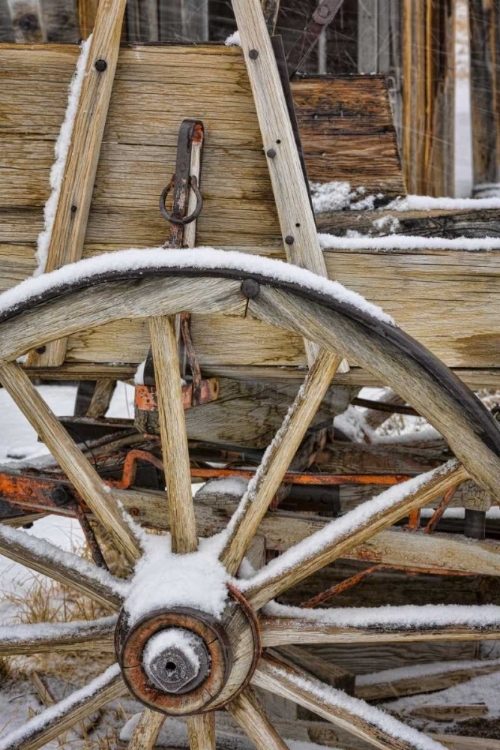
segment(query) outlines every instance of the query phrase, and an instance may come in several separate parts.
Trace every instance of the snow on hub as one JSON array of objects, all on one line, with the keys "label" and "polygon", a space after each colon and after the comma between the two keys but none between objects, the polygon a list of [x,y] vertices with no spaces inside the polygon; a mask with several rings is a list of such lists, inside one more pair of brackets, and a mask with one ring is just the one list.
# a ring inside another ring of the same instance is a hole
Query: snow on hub
[{"label": "snow on hub", "polygon": [[153,709],[171,715],[187,715],[215,709],[230,700],[247,684],[254,670],[260,651],[258,632],[254,615],[239,600],[241,596],[231,602],[221,622],[207,613],[189,608],[176,608],[153,611],[129,628],[127,612],[123,610],[119,618],[115,635],[115,646],[123,677],[132,694],[144,704]]}]

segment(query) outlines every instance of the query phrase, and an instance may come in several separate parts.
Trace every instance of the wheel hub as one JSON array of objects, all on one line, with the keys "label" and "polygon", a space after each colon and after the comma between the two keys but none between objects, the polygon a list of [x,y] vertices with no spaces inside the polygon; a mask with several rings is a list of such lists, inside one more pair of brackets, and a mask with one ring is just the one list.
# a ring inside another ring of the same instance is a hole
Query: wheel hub
[{"label": "wheel hub", "polygon": [[190,692],[203,683],[210,671],[210,656],[207,646],[201,637],[184,628],[169,628],[159,632],[149,640],[144,651],[143,662],[145,671],[151,681],[159,690],[170,694],[182,694]]},{"label": "wheel hub", "polygon": [[152,612],[129,628],[127,612],[123,611],[118,622],[115,639],[116,650],[124,679],[132,693],[147,706],[171,715],[183,715],[202,711],[217,698],[226,684],[233,664],[233,653],[226,631],[216,619],[206,613],[188,608],[174,608]]}]

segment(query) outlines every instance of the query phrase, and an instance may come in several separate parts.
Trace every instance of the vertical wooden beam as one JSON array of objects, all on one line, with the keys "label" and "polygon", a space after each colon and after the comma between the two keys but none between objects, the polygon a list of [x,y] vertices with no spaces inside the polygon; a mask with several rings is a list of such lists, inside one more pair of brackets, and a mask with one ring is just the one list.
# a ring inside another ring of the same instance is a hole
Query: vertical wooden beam
[{"label": "vertical wooden beam", "polygon": [[478,197],[490,186],[500,182],[500,30],[500,0],[469,0],[470,56],[470,69],[473,169],[474,194]]},{"label": "vertical wooden beam", "polygon": [[[319,243],[315,221],[302,168],[278,68],[259,0],[231,0],[241,38],[243,51],[251,85],[262,137],[264,150],[266,154],[286,255],[289,262],[323,276],[327,275],[325,262]],[[317,354],[317,347],[305,341],[308,362],[311,366]]]},{"label": "vertical wooden beam", "polygon": [[10,11],[15,43],[41,43],[46,41],[46,36],[42,21],[41,9],[39,0],[7,0]]},{"label": "vertical wooden beam", "polygon": [[42,21],[45,32],[47,42],[68,44],[73,43],[78,43],[80,39],[80,35],[75,0],[40,0]]},{"label": "vertical wooden beam", "polygon": [[86,40],[92,32],[94,28],[98,5],[98,0],[77,0],[77,11],[80,33],[80,37],[82,40]]},{"label": "vertical wooden beam", "polygon": [[453,0],[403,0],[403,71],[404,75],[403,106],[403,145],[404,167],[408,192],[433,195],[453,195],[454,185],[454,98],[455,78],[454,74],[455,18]]},{"label": "vertical wooden beam", "polygon": [[0,0],[0,43],[10,43],[14,42],[14,31],[9,6],[7,0]]},{"label": "vertical wooden beam", "polygon": [[[71,143],[65,166],[62,185],[51,235],[45,272],[49,272],[81,258],[97,167],[117,63],[123,18],[126,0],[101,0],[99,7],[87,62],[86,74],[83,80],[80,97],[71,135]],[[28,361],[30,366],[58,366],[63,363],[66,351],[66,338],[49,343],[42,353],[31,352]]]},{"label": "vertical wooden beam", "polygon": [[362,74],[370,74],[378,72],[379,35],[378,30],[379,0],[358,0],[358,71]]}]

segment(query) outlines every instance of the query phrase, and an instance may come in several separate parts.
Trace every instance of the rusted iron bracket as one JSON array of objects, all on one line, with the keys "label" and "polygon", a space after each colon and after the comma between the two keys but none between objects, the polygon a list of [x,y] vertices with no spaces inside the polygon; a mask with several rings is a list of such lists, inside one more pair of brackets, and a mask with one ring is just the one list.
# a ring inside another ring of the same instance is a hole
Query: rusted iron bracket
[{"label": "rusted iron bracket", "polygon": [[316,9],[310,21],[293,47],[288,54],[287,59],[288,69],[291,78],[300,68],[306,60],[316,44],[320,35],[332,22],[343,4],[343,0],[321,0],[318,4]]},{"label": "rusted iron bracket", "polygon": [[[192,174],[192,164],[195,144],[200,160],[204,141],[204,127],[202,121],[186,119],[182,123],[179,130],[175,173],[160,195],[159,205],[161,214],[170,224],[170,237],[163,247],[173,249],[186,247],[185,240],[186,227],[197,219],[202,211],[203,199],[199,189],[199,176]],[[178,317],[179,359],[181,366],[180,377],[186,382],[183,386],[183,404],[185,409],[215,400],[218,396],[218,381],[214,379],[203,380],[191,335],[190,324],[191,320],[190,315],[182,314]],[[157,411],[153,356],[149,349],[144,369],[143,385],[136,387],[135,404],[137,409],[148,411]],[[191,190],[197,199],[193,209],[189,212]],[[172,191],[172,207],[170,211],[166,208],[165,201]],[[191,374],[187,375],[188,368]]]}]

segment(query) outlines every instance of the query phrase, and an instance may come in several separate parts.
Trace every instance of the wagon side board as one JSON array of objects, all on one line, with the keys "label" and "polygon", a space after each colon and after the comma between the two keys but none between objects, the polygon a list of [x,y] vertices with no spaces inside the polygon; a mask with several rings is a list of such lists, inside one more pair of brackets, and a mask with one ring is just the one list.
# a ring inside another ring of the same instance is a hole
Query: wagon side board
[{"label": "wagon side board", "polygon": [[[202,118],[208,136],[203,165],[204,209],[198,223],[198,243],[283,258],[282,240],[252,95],[241,49],[215,46],[122,48],[97,173],[83,257],[129,247],[161,246],[169,231],[157,208],[159,194],[173,173],[178,126],[184,117]],[[402,326],[475,387],[496,385],[500,358],[498,325],[500,260],[497,253],[435,250],[375,252],[369,248],[354,252],[327,251],[325,257],[329,275],[384,307]],[[33,273],[35,242],[43,223],[43,206],[49,194],[49,173],[53,158],[53,148],[64,114],[68,87],[79,49],[73,46],[0,44],[0,290],[8,288]],[[294,91],[311,180],[350,180],[354,189],[365,187],[368,193],[382,192],[392,198],[404,191],[385,81],[381,76],[295,82]],[[304,347],[301,339],[257,321],[197,315],[193,319],[193,338],[202,368],[215,374],[239,375],[271,373],[273,367],[305,365]],[[78,377],[92,365],[105,371],[112,362],[130,370],[145,357],[150,341],[146,325],[139,321],[114,323],[108,328],[75,335],[69,341],[66,364]],[[350,374],[341,376],[343,382],[364,382],[364,378],[354,366]],[[352,228],[356,230],[358,213],[352,212]],[[345,212],[342,216],[342,233],[347,229]]]}]

